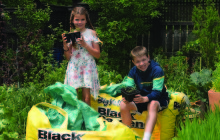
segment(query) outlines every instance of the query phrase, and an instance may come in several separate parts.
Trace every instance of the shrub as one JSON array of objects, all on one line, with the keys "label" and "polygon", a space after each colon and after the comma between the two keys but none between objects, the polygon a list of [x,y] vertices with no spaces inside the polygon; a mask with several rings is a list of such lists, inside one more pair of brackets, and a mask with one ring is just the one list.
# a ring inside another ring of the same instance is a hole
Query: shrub
[{"label": "shrub", "polygon": [[216,67],[217,67],[214,71],[212,76],[213,78],[213,88],[216,92],[220,92],[220,63],[218,63],[220,62],[216,63]]},{"label": "shrub", "polygon": [[212,70],[204,69],[203,70],[199,72],[195,72],[190,75],[190,79],[189,88],[193,94],[190,96],[193,96],[193,99],[200,100],[204,102],[208,103],[208,94],[207,94],[209,89],[212,87]]},{"label": "shrub", "polygon": [[197,6],[194,7],[192,15],[192,20],[194,24],[193,34],[196,36],[196,39],[192,41],[188,42],[187,42],[185,46],[183,46],[183,50],[187,52],[192,54],[193,52],[195,55],[195,52],[200,53],[202,60],[202,66],[205,68],[209,68],[214,69],[215,67],[215,63],[217,60],[217,51],[219,51],[219,41],[218,43],[219,38],[220,22],[220,18],[218,12],[218,11],[215,6],[215,3],[211,0],[207,0],[204,2],[206,2],[205,6],[200,6],[202,5]]},{"label": "shrub", "polygon": [[136,36],[142,34],[147,33],[151,26],[150,21],[154,18],[160,16],[160,11],[159,13],[158,7],[164,3],[153,0],[135,0],[137,1],[129,0],[113,0],[109,1],[103,0],[82,0],[89,5],[92,10],[98,11],[98,16],[97,27],[96,31],[99,37],[103,42],[103,51],[107,52],[109,61],[107,62],[111,70],[117,70],[120,74],[125,75],[128,73],[129,69],[130,52],[136,45]]}]

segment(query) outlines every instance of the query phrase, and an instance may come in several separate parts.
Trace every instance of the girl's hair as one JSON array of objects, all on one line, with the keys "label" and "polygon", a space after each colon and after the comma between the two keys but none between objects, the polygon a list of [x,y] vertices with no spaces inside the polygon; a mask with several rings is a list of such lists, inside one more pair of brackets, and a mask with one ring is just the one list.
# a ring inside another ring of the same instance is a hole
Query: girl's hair
[{"label": "girl's hair", "polygon": [[70,31],[75,28],[74,24],[72,23],[75,15],[77,14],[84,15],[86,16],[87,26],[88,24],[89,28],[93,29],[94,31],[94,29],[90,21],[89,15],[86,9],[86,8],[79,6],[77,7],[75,7],[72,11],[70,17]]},{"label": "girl's hair", "polygon": [[130,54],[133,60],[135,57],[145,56],[144,55],[148,56],[147,49],[143,46],[136,46],[133,50],[132,48],[131,54]]}]

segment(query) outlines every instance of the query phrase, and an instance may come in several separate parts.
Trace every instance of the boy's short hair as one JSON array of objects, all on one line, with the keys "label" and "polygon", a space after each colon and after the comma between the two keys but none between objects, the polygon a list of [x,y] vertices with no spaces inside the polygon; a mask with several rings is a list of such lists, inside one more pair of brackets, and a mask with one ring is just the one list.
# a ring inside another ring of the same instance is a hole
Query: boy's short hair
[{"label": "boy's short hair", "polygon": [[133,50],[132,48],[131,54],[130,54],[133,60],[135,57],[145,56],[144,55],[148,56],[147,49],[143,46],[136,46]]}]

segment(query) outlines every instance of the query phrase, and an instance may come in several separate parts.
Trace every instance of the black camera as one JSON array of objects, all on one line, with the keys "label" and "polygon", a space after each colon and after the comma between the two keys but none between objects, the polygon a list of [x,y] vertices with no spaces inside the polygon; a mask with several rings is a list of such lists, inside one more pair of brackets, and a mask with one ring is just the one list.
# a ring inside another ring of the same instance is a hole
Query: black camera
[{"label": "black camera", "polygon": [[80,38],[81,36],[80,32],[72,32],[74,33],[65,34],[65,36],[67,40],[66,42],[69,43],[71,39],[72,43],[75,43],[76,42],[76,38]]}]

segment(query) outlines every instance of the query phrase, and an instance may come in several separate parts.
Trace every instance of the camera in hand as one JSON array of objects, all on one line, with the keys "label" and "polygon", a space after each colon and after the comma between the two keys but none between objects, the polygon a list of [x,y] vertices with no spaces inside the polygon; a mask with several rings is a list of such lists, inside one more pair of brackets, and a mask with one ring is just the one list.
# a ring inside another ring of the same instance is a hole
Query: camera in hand
[{"label": "camera in hand", "polygon": [[67,40],[66,42],[69,43],[71,40],[74,44],[76,42],[76,38],[80,38],[81,37],[80,32],[71,32],[73,33],[65,34],[65,36]]}]

